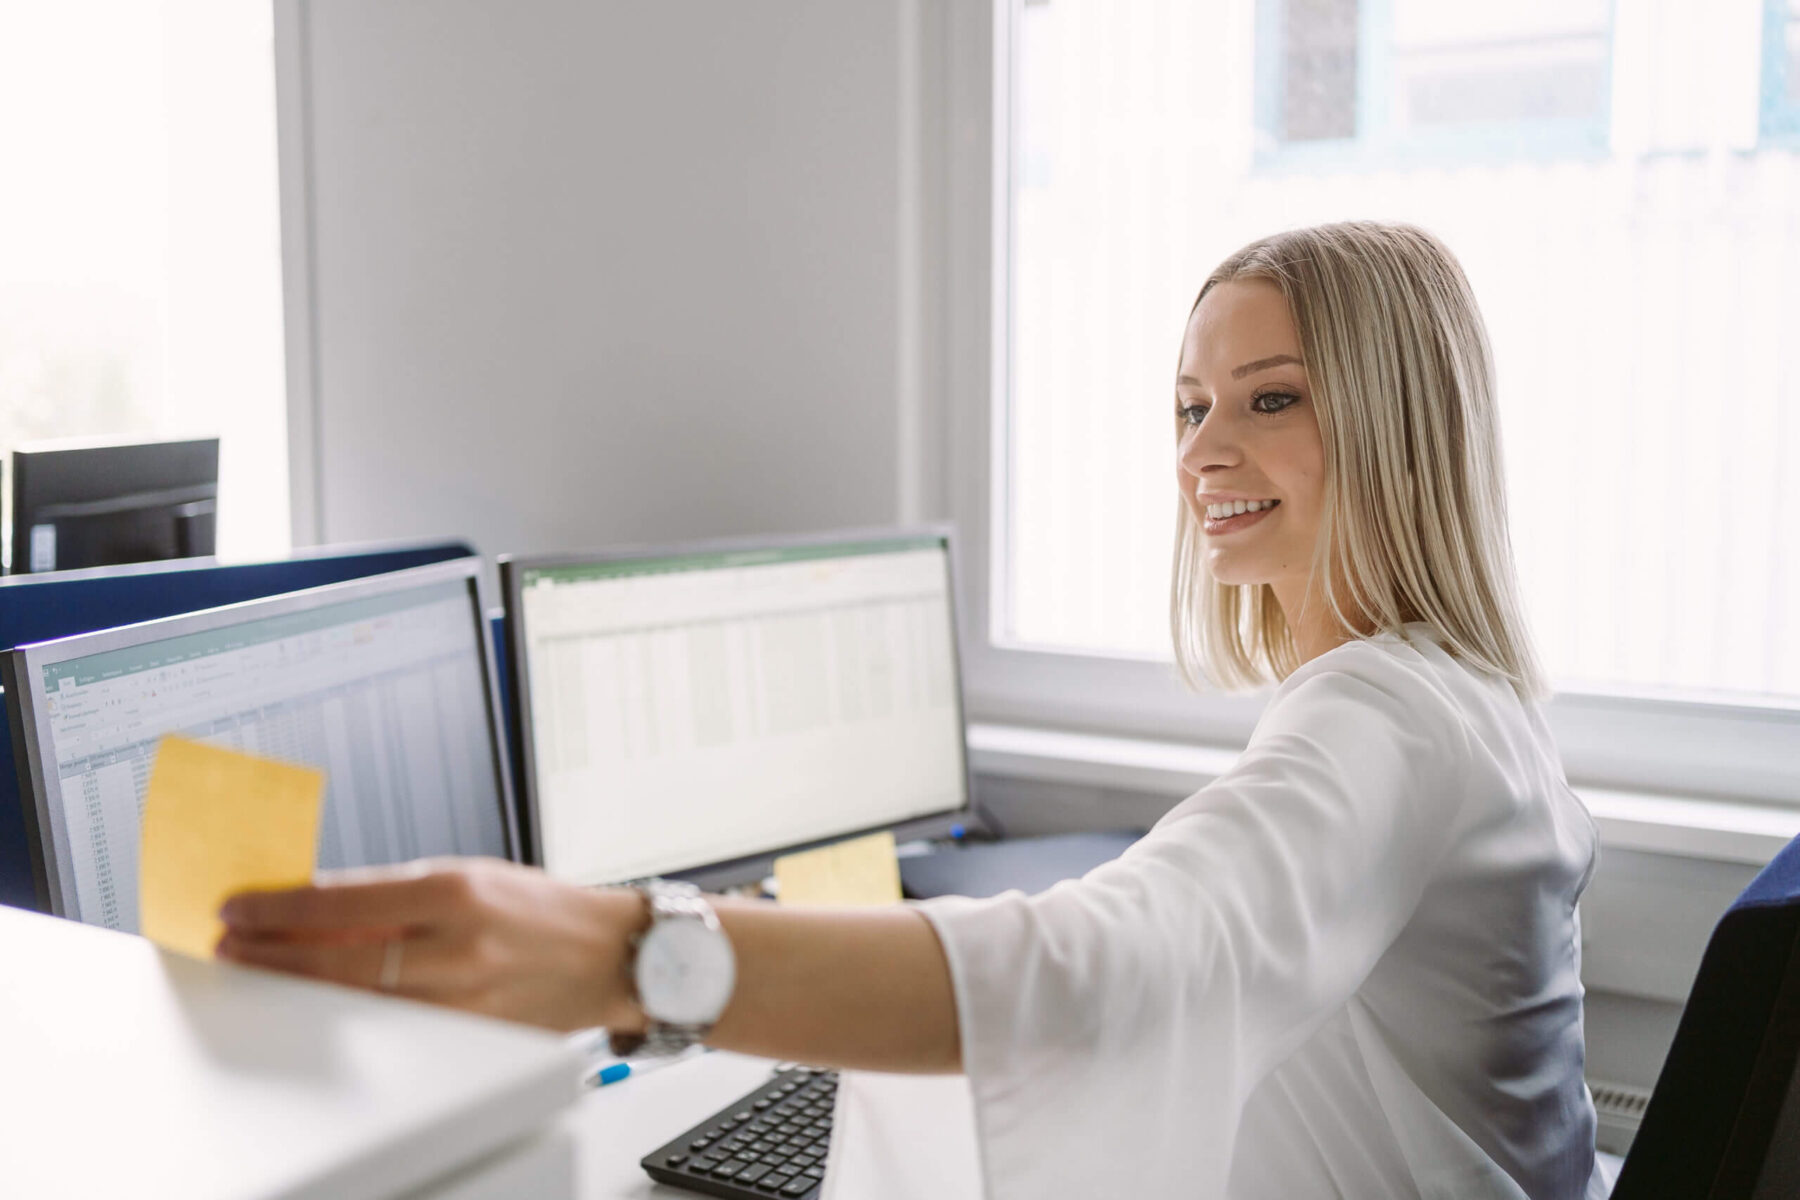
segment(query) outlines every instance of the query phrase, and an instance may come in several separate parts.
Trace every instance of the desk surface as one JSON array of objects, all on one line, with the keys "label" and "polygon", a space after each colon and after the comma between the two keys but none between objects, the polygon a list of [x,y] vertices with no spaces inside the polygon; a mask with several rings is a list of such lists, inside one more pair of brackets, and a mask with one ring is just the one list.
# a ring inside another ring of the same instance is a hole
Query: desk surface
[{"label": "desk surface", "polygon": [[638,1164],[645,1155],[764,1081],[775,1064],[765,1060],[717,1051],[586,1093],[571,1118],[581,1145],[578,1195],[584,1200],[619,1200],[642,1197],[694,1200],[695,1193],[654,1183]]},{"label": "desk surface", "polygon": [[343,988],[174,954],[133,936],[0,906],[0,1061],[7,1075],[0,1099],[0,1189],[6,1196],[173,1198],[311,1197],[329,1200],[388,1197],[428,1182],[542,1129],[575,1100],[575,1056],[559,1039],[539,1031]]},{"label": "desk surface", "polygon": [[[966,1081],[960,1076],[889,1076],[847,1073],[841,1086],[825,1197],[861,1200],[910,1200],[922,1196],[951,1200],[979,1195],[972,1115]],[[646,1197],[692,1200],[697,1194],[653,1183],[638,1164],[642,1157],[766,1080],[773,1062],[719,1051],[587,1093],[569,1119],[580,1145],[579,1196],[584,1200],[620,1200]]]}]

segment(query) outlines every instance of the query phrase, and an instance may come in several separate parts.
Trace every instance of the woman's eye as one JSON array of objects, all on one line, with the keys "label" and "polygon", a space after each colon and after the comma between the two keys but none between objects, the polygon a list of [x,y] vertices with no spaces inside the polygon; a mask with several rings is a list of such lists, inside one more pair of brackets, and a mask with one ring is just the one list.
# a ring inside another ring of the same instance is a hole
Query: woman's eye
[{"label": "woman's eye", "polygon": [[1290,393],[1269,392],[1256,394],[1252,401],[1252,410],[1266,414],[1278,412],[1299,401],[1299,396]]},{"label": "woman's eye", "polygon": [[1177,413],[1188,426],[1198,426],[1208,411],[1208,406],[1202,405],[1188,405],[1180,408]]}]

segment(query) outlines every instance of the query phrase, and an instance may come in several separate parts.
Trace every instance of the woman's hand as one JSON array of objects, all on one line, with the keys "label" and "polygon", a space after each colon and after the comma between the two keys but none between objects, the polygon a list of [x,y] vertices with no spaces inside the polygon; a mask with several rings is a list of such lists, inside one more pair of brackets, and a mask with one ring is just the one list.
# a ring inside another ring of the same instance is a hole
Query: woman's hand
[{"label": "woman's hand", "polygon": [[216,953],[229,960],[435,1002],[461,1009],[562,1030],[601,1025],[628,1031],[642,1026],[626,971],[630,937],[648,925],[646,905],[637,893],[626,890],[591,891],[553,880],[541,871],[491,859],[437,859],[392,867],[328,873],[313,886],[286,891],[242,893],[226,902],[221,914],[227,928]]}]

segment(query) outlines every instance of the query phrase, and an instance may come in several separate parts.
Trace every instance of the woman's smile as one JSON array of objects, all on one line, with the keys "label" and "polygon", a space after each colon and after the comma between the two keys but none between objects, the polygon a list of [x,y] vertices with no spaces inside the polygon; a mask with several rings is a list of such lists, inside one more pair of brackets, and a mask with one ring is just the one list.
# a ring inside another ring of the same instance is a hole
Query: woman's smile
[{"label": "woman's smile", "polygon": [[1202,492],[1198,497],[1203,505],[1202,531],[1209,536],[1222,536],[1245,530],[1263,520],[1279,504],[1280,500],[1230,500],[1214,501]]}]

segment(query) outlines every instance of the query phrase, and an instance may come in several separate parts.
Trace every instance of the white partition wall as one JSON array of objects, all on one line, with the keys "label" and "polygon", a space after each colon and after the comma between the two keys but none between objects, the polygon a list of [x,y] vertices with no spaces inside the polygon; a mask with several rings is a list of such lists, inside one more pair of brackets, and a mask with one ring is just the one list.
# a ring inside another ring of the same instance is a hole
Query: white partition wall
[{"label": "white partition wall", "polygon": [[749,5],[721,0],[636,4],[559,0],[285,0],[278,12],[289,326],[299,540],[346,540],[454,531],[488,552],[545,550],[631,540],[878,523],[917,516],[918,497],[917,194],[919,61],[917,0]]}]

